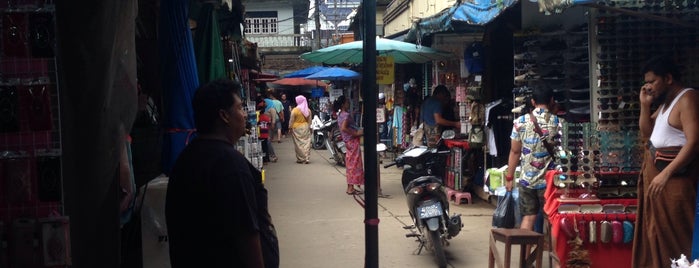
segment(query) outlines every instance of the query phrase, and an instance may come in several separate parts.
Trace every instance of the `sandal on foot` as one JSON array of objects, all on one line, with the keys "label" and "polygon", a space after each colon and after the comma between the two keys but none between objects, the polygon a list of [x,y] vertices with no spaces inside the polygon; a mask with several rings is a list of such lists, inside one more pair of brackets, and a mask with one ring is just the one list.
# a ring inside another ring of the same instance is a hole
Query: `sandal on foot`
[{"label": "sandal on foot", "polygon": [[361,193],[355,190],[354,190],[350,192],[346,192],[347,195],[357,195],[361,194]]}]

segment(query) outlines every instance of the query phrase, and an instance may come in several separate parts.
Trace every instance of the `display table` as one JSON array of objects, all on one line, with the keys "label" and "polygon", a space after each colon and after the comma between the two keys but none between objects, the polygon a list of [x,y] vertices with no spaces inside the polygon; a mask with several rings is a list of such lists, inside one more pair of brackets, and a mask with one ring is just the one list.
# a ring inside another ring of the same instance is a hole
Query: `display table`
[{"label": "display table", "polygon": [[467,140],[457,139],[444,139],[444,145],[450,149],[450,153],[447,159],[446,172],[445,176],[446,180],[445,182],[447,187],[455,190],[460,191],[464,188],[464,175],[469,176],[469,174],[464,174],[463,165],[464,164],[462,160],[465,152],[469,149],[469,144]]},{"label": "display table", "polygon": [[596,268],[631,268],[631,260],[632,242],[623,243],[625,242],[616,243],[612,241],[606,243],[600,242],[600,223],[605,220],[610,221],[629,221],[634,224],[636,218],[636,214],[622,211],[610,213],[596,212],[569,212],[563,213],[559,212],[560,205],[574,205],[597,204],[601,205],[614,204],[618,204],[624,207],[633,206],[637,205],[637,199],[593,199],[589,200],[577,199],[560,199],[560,191],[557,187],[553,186],[553,177],[557,175],[556,171],[549,171],[546,175],[547,184],[548,186],[545,192],[546,203],[544,209],[550,224],[550,237],[555,238],[554,247],[555,252],[560,262],[561,268],[565,268],[569,252],[572,246],[567,243],[570,239],[561,228],[561,219],[564,218],[572,223],[580,220],[584,220],[588,222],[593,220],[597,222],[597,243],[590,243],[589,240],[583,242],[583,247],[588,250],[592,266]]},{"label": "display table", "polygon": [[461,139],[446,139],[445,138],[444,143],[448,148],[459,148],[468,150],[470,147],[469,148],[469,143],[467,140]]}]

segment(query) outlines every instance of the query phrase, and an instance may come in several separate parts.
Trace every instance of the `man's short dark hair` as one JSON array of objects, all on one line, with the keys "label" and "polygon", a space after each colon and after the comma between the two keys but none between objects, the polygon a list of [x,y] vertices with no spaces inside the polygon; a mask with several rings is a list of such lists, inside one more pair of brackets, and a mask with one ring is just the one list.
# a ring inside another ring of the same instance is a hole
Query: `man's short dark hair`
[{"label": "man's short dark hair", "polygon": [[661,76],[672,75],[673,79],[677,81],[681,81],[681,73],[678,65],[674,62],[670,56],[657,56],[647,61],[642,70],[642,74],[644,75],[649,72],[652,72],[656,75]]},{"label": "man's short dark hair", "polygon": [[450,92],[449,91],[445,85],[440,85],[436,86],[432,94],[432,96],[442,95],[449,96],[450,96]]},{"label": "man's short dark hair", "polygon": [[219,110],[230,108],[234,103],[234,95],[240,97],[241,85],[234,81],[226,79],[218,79],[199,87],[195,92],[192,103],[195,125],[199,133],[206,134],[211,133],[214,129],[215,123],[219,115]]},{"label": "man's short dark hair", "polygon": [[549,103],[553,97],[553,91],[550,87],[540,86],[539,87],[535,87],[532,92],[532,98],[536,104],[549,104]]}]

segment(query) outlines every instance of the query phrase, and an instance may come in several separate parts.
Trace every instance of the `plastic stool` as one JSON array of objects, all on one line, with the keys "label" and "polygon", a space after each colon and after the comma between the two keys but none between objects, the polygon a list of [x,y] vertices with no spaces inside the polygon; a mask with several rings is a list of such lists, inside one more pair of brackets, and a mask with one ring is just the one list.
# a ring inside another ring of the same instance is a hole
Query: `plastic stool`
[{"label": "plastic stool", "polygon": [[451,201],[452,199],[453,201],[454,196],[458,191],[455,190],[448,187],[445,187],[446,190],[447,200]]},{"label": "plastic stool", "polygon": [[[534,263],[536,268],[542,268],[542,260],[544,239],[544,235],[527,229],[508,229],[498,228],[491,230],[489,252],[488,268],[494,268],[494,262],[496,262],[498,268],[510,268],[511,250],[511,245],[520,245],[520,265],[517,267],[531,267]],[[497,240],[505,243],[505,247],[504,266],[499,254],[495,244]],[[530,253],[526,251],[527,245],[531,245],[535,246],[534,251]]]},{"label": "plastic stool", "polygon": [[457,191],[454,195],[454,204],[461,204],[461,200],[462,202],[464,198],[465,200],[466,198],[467,204],[471,204],[472,202],[472,198],[470,193],[468,192],[459,192]]}]

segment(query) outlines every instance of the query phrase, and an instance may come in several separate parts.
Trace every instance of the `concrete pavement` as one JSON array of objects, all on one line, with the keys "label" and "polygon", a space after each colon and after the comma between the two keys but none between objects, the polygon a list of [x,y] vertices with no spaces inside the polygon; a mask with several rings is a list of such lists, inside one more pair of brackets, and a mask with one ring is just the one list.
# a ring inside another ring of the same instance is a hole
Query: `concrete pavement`
[{"label": "concrete pavement", "polygon": [[[288,268],[337,267],[363,267],[365,251],[364,210],[353,198],[345,193],[346,186],[344,168],[335,166],[327,150],[312,150],[310,164],[296,164],[293,143],[289,137],[273,145],[279,159],[276,163],[265,164],[266,178],[266,187],[269,191],[269,207],[279,235],[281,258],[281,267]],[[436,267],[432,254],[423,250],[422,254],[416,255],[418,244],[414,238],[406,238],[405,234],[409,232],[401,227],[412,225],[400,184],[401,169],[393,167],[387,169],[381,168],[381,181],[383,192],[390,198],[379,198],[379,267]],[[449,267],[487,267],[489,233],[494,206],[474,196],[474,204],[450,205],[451,212],[462,214],[463,228],[460,234],[450,241],[451,245],[446,248]],[[517,263],[519,248],[513,248],[513,266]],[[391,159],[383,158],[387,164]]]}]

